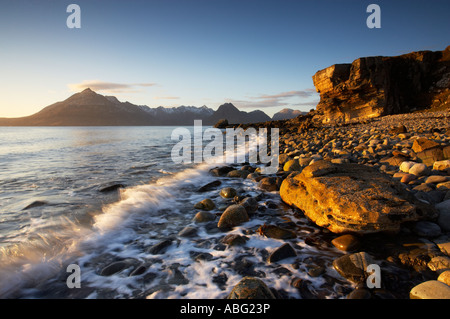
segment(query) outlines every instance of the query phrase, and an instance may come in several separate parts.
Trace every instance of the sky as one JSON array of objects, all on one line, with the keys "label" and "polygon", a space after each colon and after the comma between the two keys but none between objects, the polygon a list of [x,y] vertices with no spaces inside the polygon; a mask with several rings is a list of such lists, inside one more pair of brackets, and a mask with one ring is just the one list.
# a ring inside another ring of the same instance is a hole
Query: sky
[{"label": "sky", "polygon": [[[383,55],[392,56],[423,50],[444,50],[450,43],[450,0],[419,1],[389,0],[238,0],[131,0],[127,1],[103,0],[0,0],[0,117],[17,117],[30,115],[87,87],[102,95],[114,95],[120,100],[140,105],[173,107],[182,105],[205,106],[216,109],[223,103],[230,102],[240,109],[248,112],[259,108],[271,116],[282,108],[289,108],[308,111],[317,105],[319,98],[312,81],[312,76],[318,71],[337,63],[350,63],[359,57]],[[369,4],[377,4],[380,8],[381,28],[368,28],[366,22],[371,13],[366,11]],[[76,4],[81,8],[80,28],[68,28],[67,19],[73,12],[66,9],[71,4]]]}]

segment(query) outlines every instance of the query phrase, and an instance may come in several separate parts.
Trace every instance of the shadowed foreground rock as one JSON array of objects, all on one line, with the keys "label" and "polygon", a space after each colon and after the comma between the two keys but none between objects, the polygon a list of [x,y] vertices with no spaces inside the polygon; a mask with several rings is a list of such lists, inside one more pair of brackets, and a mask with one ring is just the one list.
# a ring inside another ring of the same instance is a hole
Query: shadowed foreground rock
[{"label": "shadowed foreground rock", "polygon": [[417,201],[408,195],[401,185],[386,175],[368,166],[356,164],[334,164],[324,161],[318,161],[308,166],[299,175],[292,174],[285,179],[281,185],[280,194],[283,201],[304,211],[305,215],[318,225],[327,228],[331,231],[337,233],[352,232],[364,234],[383,231],[399,232],[401,223],[408,221],[414,221],[424,218],[435,218],[435,209]]},{"label": "shadowed foreground rock", "polygon": [[236,285],[226,299],[276,299],[274,295],[264,282],[259,279],[251,277],[245,277]]}]

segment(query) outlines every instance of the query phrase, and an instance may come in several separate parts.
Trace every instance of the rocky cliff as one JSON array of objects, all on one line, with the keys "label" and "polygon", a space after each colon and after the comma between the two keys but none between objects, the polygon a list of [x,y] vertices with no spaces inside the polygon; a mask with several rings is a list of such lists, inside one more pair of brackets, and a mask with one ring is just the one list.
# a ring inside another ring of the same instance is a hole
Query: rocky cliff
[{"label": "rocky cliff", "polygon": [[359,58],[350,64],[337,64],[317,72],[312,78],[317,91],[320,95],[320,100],[316,110],[324,115],[324,122],[341,121],[347,121],[357,118],[368,118],[408,112],[418,109],[434,107],[443,107],[448,108],[450,104],[450,46],[443,51],[421,51],[393,57],[386,57],[380,56]]}]

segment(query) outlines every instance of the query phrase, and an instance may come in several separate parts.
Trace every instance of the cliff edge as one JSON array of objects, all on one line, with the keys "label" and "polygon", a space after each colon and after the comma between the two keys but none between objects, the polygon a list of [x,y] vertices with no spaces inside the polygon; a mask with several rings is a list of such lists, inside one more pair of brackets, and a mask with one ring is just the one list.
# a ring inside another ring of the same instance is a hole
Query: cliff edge
[{"label": "cliff edge", "polygon": [[359,58],[350,64],[336,64],[317,72],[312,78],[317,91],[320,95],[320,100],[316,110],[324,115],[323,122],[337,122],[368,118],[403,113],[429,108],[438,108],[445,109],[450,107],[450,45],[443,51],[420,51],[393,57],[386,57],[380,56]]}]

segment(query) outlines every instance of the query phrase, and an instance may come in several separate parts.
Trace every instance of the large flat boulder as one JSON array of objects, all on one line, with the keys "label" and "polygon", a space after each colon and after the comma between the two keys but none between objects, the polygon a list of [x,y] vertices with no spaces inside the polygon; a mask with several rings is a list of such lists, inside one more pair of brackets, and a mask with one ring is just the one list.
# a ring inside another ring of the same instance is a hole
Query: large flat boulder
[{"label": "large flat boulder", "polygon": [[375,169],[364,165],[354,164],[335,164],[324,161],[318,161],[308,166],[299,174],[293,173],[286,178],[281,185],[280,194],[283,201],[304,211],[305,215],[318,225],[326,228],[335,233],[342,233],[351,232],[364,234],[383,231],[390,232],[398,232],[403,222],[436,217],[436,211],[430,206],[420,202],[406,192],[401,184]]}]

